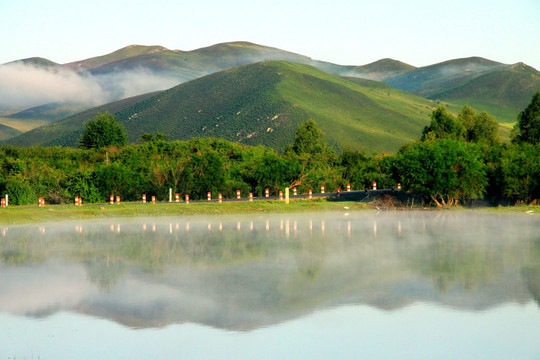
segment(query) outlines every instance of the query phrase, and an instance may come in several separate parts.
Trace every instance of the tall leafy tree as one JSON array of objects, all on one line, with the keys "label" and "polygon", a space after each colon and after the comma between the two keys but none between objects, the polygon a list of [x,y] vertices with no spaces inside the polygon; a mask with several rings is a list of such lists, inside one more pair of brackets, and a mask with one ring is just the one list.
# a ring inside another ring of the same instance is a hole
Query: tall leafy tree
[{"label": "tall leafy tree", "polygon": [[467,142],[484,142],[490,144],[495,144],[499,142],[498,133],[498,124],[496,120],[485,112],[478,114],[476,112],[472,107],[465,105],[458,115],[457,119],[463,126],[464,130],[463,134],[464,138]]},{"label": "tall leafy tree", "polygon": [[301,188],[308,187],[314,187],[325,184],[330,187],[335,187],[335,181],[331,180],[334,174],[328,173],[333,171],[337,159],[335,154],[332,149],[328,146],[321,131],[314,120],[309,119],[298,126],[294,142],[286,151],[287,158],[298,161],[302,165],[297,179],[291,183],[291,186],[301,185]]},{"label": "tall leafy tree", "polygon": [[430,125],[425,127],[421,139],[422,141],[438,139],[464,139],[465,128],[464,125],[448,112],[444,106],[439,106],[432,112]]},{"label": "tall leafy tree", "polygon": [[79,147],[87,149],[95,148],[97,149],[109,146],[123,146],[126,144],[128,136],[126,131],[123,125],[119,124],[114,116],[107,112],[103,114],[99,114],[94,118],[85,124],[83,132],[79,141]]},{"label": "tall leafy tree", "polygon": [[439,206],[453,205],[458,199],[469,198],[477,198],[483,195],[487,184],[486,169],[478,145],[470,144],[454,139],[446,139],[437,141],[419,142],[403,148],[396,158],[395,164],[397,175],[406,188],[417,194],[432,200]]},{"label": "tall leafy tree", "polygon": [[525,143],[536,144],[540,143],[540,91],[536,91],[530,103],[518,116],[516,125],[514,127],[514,135],[512,141],[515,143]]}]

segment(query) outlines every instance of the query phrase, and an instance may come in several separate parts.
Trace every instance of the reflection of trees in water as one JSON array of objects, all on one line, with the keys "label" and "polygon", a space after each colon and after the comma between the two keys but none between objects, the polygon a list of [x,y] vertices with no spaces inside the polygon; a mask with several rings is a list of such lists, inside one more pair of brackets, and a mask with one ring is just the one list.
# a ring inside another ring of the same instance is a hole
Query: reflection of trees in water
[{"label": "reflection of trees in water", "polygon": [[532,265],[525,267],[522,271],[522,275],[525,281],[527,288],[538,305],[540,306],[540,240],[533,241],[533,243],[529,252],[530,261],[528,262]]},{"label": "reflection of trees in water", "polygon": [[0,239],[0,263],[7,265],[15,265],[36,264],[44,262],[47,258],[48,252],[42,241],[36,241],[33,236],[12,236]]},{"label": "reflection of trees in water", "polygon": [[323,237],[317,237],[313,238],[302,239],[302,241],[296,244],[299,246],[295,249],[298,271],[298,273],[305,279],[312,281],[316,280],[323,267],[327,248],[327,240]]},{"label": "reflection of trees in water", "polygon": [[460,238],[460,234],[443,227],[433,228],[427,227],[421,236],[429,240],[426,244],[415,251],[410,265],[415,268],[422,274],[431,278],[435,286],[441,293],[445,293],[454,283],[460,284],[463,289],[472,290],[481,285],[488,285],[504,271],[502,251],[492,249],[489,243],[478,243],[474,241],[464,241]]},{"label": "reflection of trees in water", "polygon": [[533,298],[540,307],[540,265],[534,268],[532,267],[527,267],[523,269],[522,274],[523,277],[527,286],[527,288]]},{"label": "reflection of trees in water", "polygon": [[101,258],[90,259],[84,262],[85,267],[86,267],[89,280],[102,290],[108,291],[114,287],[125,269],[122,262],[115,259],[110,258],[109,253],[105,259]]}]

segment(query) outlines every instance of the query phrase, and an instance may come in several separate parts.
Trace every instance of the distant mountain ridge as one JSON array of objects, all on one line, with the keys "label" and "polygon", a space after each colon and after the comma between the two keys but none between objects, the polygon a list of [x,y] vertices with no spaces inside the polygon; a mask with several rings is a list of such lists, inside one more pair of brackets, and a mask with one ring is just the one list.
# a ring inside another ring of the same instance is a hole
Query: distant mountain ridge
[{"label": "distant mountain ridge", "polygon": [[[384,59],[360,66],[345,66],[312,59],[306,56],[274,48],[246,42],[231,42],[218,44],[189,51],[171,50],[161,46],[151,46],[131,45],[105,55],[65,64],[60,64],[38,57],[19,60],[1,66],[23,64],[53,72],[70,71],[80,75],[82,79],[91,78],[101,85],[110,96],[109,101],[125,98],[117,88],[122,84],[132,93],[141,94],[150,91],[164,90],[178,84],[238,66],[264,61],[284,61],[312,66],[327,73],[347,77],[383,81],[395,88],[432,100],[440,100],[453,104],[453,110],[468,103],[479,111],[487,111],[501,122],[510,123],[514,122],[517,114],[529,101],[535,90],[540,90],[539,74],[537,70],[522,63],[511,65],[504,64],[479,57],[456,59],[418,68],[392,59]],[[94,106],[89,104],[74,105],[68,102],[40,106],[10,115],[8,120],[0,122],[18,131],[26,131],[33,126],[62,119]],[[129,86],[129,82],[142,72],[145,76],[145,91],[137,90],[137,86]],[[14,131],[7,133],[0,128],[0,138],[13,137]],[[165,80],[152,83],[152,79]]]},{"label": "distant mountain ridge", "polygon": [[[281,151],[293,141],[297,125],[308,119],[314,119],[322,129],[329,143],[335,148],[351,148],[372,151],[395,151],[404,143],[418,137],[422,129],[429,121],[430,114],[435,104],[430,101],[392,88],[382,83],[363,79],[348,80],[322,71],[307,65],[278,61],[270,61],[240,66],[209,75],[141,99],[134,98],[110,104],[108,108],[126,128],[131,142],[137,142],[144,133],[162,132],[169,135],[170,140],[183,140],[195,137],[217,137],[252,145],[265,145]],[[8,141],[13,144],[76,146],[84,121],[107,109],[102,106],[34,130]]]}]

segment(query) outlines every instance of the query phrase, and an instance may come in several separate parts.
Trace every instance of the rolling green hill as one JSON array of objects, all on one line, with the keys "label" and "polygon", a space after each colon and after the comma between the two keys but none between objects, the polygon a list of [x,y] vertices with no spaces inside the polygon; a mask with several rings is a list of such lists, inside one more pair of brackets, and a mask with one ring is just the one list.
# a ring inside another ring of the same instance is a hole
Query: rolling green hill
[{"label": "rolling green hill", "polygon": [[383,80],[388,78],[395,77],[399,75],[417,69],[413,66],[396,60],[386,58],[388,59],[382,59],[372,63],[366,65],[360,66],[355,66],[349,74],[350,76],[354,76],[374,80]]},{"label": "rolling green hill", "polygon": [[429,98],[433,98],[434,95],[464,84],[468,81],[480,75],[501,69],[507,67],[508,65],[477,57],[466,58],[451,60],[428,66],[418,68],[400,75],[395,76],[385,79],[388,84],[396,88],[413,93],[417,95]]},{"label": "rolling green hill", "polygon": [[[22,133],[21,132],[21,131],[7,125],[5,125],[0,122],[0,141],[8,139],[16,136]],[[0,120],[1,122],[1,117]]]},{"label": "rolling green hill", "polygon": [[3,143],[21,146],[43,145],[60,138],[65,139],[65,144],[69,143],[69,146],[76,146],[78,139],[77,133],[83,126],[85,122],[94,117],[99,113],[103,113],[107,112],[113,113],[121,109],[132,105],[151,96],[155,95],[155,93],[150,93],[122,100],[96,107],[70,116],[62,120],[38,127],[12,138],[4,140]]},{"label": "rolling green hill", "polygon": [[480,111],[485,111],[494,116],[501,122],[510,123],[515,121],[518,113],[524,109],[530,101],[534,93],[540,89],[540,72],[522,63],[519,63],[503,69],[479,76],[458,87],[436,94],[432,97],[446,101],[461,105],[468,104]]},{"label": "rolling green hill", "polygon": [[[308,57],[275,48],[244,42],[228,42],[190,51],[170,50],[161,46],[149,46],[131,45],[108,54],[62,65],[42,58],[30,58],[12,62],[47,69],[74,71],[97,81],[109,95],[108,102],[122,98],[125,84],[131,79],[136,79],[138,74],[144,74],[147,82],[150,75],[162,79],[169,79],[167,86],[160,87],[161,81],[152,88],[145,91],[161,90],[174,84],[184,82],[236,66],[270,60],[280,60],[310,65],[327,72],[343,76],[354,76],[380,80],[386,76],[398,74],[413,68],[396,60],[387,59],[363,66],[345,66],[314,60]],[[17,124],[20,128],[29,127],[33,124],[59,120],[74,113],[65,111],[67,104],[52,103],[30,109],[24,113],[24,117],[20,117]],[[87,105],[79,110],[87,109],[92,105]],[[10,114],[16,110],[11,109]]]},{"label": "rolling green hill", "polygon": [[33,58],[29,58],[18,60],[4,64],[6,65],[15,64],[19,64],[28,65],[40,68],[56,68],[61,67],[61,65],[47,59],[39,57],[31,57]]},{"label": "rolling green hill", "polygon": [[305,56],[279,49],[246,42],[227,42],[189,51],[172,50],[159,46],[151,46],[131,45],[109,54],[63,65],[75,71],[87,71],[93,74],[106,74],[119,71],[137,70],[143,68],[159,73],[166,73],[185,81],[234,67],[263,61],[278,60],[310,65],[327,72],[338,75],[362,77],[379,80],[415,69],[414,67],[392,59],[383,59],[371,64],[360,66],[346,66],[315,60]]},{"label": "rolling green hill", "polygon": [[[310,66],[278,61],[272,61],[241,66],[206,76],[183,84],[128,106],[119,106],[115,109],[109,103],[109,109],[127,129],[131,143],[136,141],[146,132],[162,132],[169,135],[169,139],[186,139],[194,137],[217,137],[252,145],[262,144],[280,150],[293,141],[297,125],[311,117],[317,122],[329,143],[336,148],[348,147],[370,151],[388,152],[397,150],[403,144],[418,138],[422,129],[428,122],[434,103],[375,81],[356,79],[351,80],[326,73]],[[104,108],[100,107],[12,139],[9,143],[75,146],[80,135],[82,123]]]}]

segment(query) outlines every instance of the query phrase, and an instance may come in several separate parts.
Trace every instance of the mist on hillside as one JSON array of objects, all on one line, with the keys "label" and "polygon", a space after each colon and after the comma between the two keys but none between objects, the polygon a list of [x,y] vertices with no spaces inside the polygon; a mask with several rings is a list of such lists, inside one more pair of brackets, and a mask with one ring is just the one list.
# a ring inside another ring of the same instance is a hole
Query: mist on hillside
[{"label": "mist on hillside", "polygon": [[144,68],[101,75],[81,74],[65,69],[56,69],[52,70],[19,63],[0,66],[0,110],[4,111],[14,109],[20,110],[49,103],[70,103],[85,104],[89,106],[95,106],[116,100],[149,92],[166,89],[176,85],[181,81],[177,79],[163,74],[157,74]]}]

